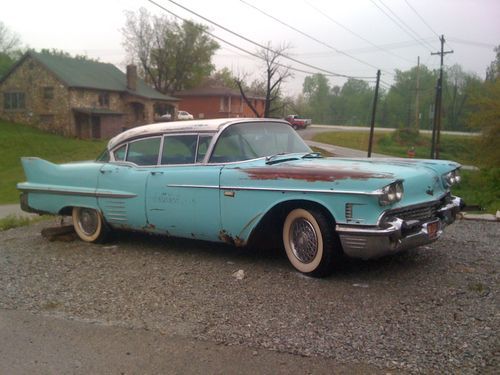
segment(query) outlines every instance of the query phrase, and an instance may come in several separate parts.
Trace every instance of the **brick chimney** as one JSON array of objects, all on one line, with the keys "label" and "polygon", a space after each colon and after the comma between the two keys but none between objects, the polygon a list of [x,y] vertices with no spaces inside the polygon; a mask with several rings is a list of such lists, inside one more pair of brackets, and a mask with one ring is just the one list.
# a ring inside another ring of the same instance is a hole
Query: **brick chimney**
[{"label": "brick chimney", "polygon": [[136,65],[127,65],[126,69],[127,83],[127,88],[132,91],[136,91],[137,87],[137,69]]}]

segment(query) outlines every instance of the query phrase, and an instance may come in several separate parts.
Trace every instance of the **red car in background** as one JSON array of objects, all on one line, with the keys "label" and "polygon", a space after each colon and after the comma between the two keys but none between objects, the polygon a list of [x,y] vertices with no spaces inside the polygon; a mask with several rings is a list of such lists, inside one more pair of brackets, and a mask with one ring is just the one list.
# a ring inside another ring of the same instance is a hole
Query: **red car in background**
[{"label": "red car in background", "polygon": [[304,129],[308,126],[311,125],[312,121],[311,119],[304,119],[297,115],[289,115],[285,117],[285,120],[295,129]]}]

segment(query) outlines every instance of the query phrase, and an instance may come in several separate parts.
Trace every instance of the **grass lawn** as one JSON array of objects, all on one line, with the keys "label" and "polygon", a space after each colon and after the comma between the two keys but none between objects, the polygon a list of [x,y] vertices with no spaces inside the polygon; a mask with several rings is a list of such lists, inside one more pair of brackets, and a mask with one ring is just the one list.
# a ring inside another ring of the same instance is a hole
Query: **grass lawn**
[{"label": "grass lawn", "polygon": [[57,163],[63,162],[95,159],[105,147],[108,141],[101,141],[79,140],[60,136],[47,133],[28,126],[10,123],[0,120],[0,204],[15,203],[19,202],[19,193],[16,188],[16,183],[25,180],[20,160],[21,156],[36,156]]},{"label": "grass lawn", "polygon": [[[392,133],[384,132],[375,132],[372,152],[394,156],[407,157],[407,153],[410,146],[415,146],[416,158],[429,158],[430,154],[431,134],[421,134],[414,144],[404,144],[394,141],[392,137]],[[456,161],[466,165],[475,165],[476,161],[477,143],[478,141],[476,137],[451,135],[443,134],[441,136],[440,159],[446,159]],[[317,134],[313,139],[314,141],[367,151],[368,150],[369,132],[364,130],[362,131],[350,131],[328,132]]]}]

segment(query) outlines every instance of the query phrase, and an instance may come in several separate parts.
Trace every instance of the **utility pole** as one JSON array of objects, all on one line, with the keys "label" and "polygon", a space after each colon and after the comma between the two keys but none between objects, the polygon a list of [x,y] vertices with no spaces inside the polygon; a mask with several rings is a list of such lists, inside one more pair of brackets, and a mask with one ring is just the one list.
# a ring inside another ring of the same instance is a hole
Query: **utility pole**
[{"label": "utility pole", "polygon": [[368,158],[370,158],[371,157],[374,132],[375,119],[376,115],[376,108],[377,104],[379,87],[381,71],[377,69],[377,75],[375,91],[373,104],[370,128],[370,132],[368,150]]},{"label": "utility pole", "polygon": [[432,135],[431,155],[431,159],[439,159],[439,145],[440,141],[441,121],[441,115],[442,93],[443,69],[443,65],[444,55],[449,54],[455,52],[452,50],[448,51],[444,51],[444,47],[445,39],[443,34],[440,38],[441,46],[440,52],[431,53],[431,55],[440,55],[440,72],[439,77],[436,88],[436,94],[434,112],[434,119]]},{"label": "utility pole", "polygon": [[416,91],[415,110],[415,129],[418,130],[419,128],[419,78],[420,72],[419,74],[420,66],[420,57],[418,56],[417,62],[416,81]]}]

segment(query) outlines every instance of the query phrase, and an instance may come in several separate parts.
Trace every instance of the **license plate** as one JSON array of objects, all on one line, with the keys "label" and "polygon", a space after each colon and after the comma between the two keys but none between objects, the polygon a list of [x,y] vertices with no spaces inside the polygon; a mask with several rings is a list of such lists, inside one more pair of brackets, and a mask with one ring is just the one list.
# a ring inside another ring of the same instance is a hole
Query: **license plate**
[{"label": "license plate", "polygon": [[430,239],[434,239],[437,238],[439,230],[439,221],[435,221],[427,224],[427,232]]}]

